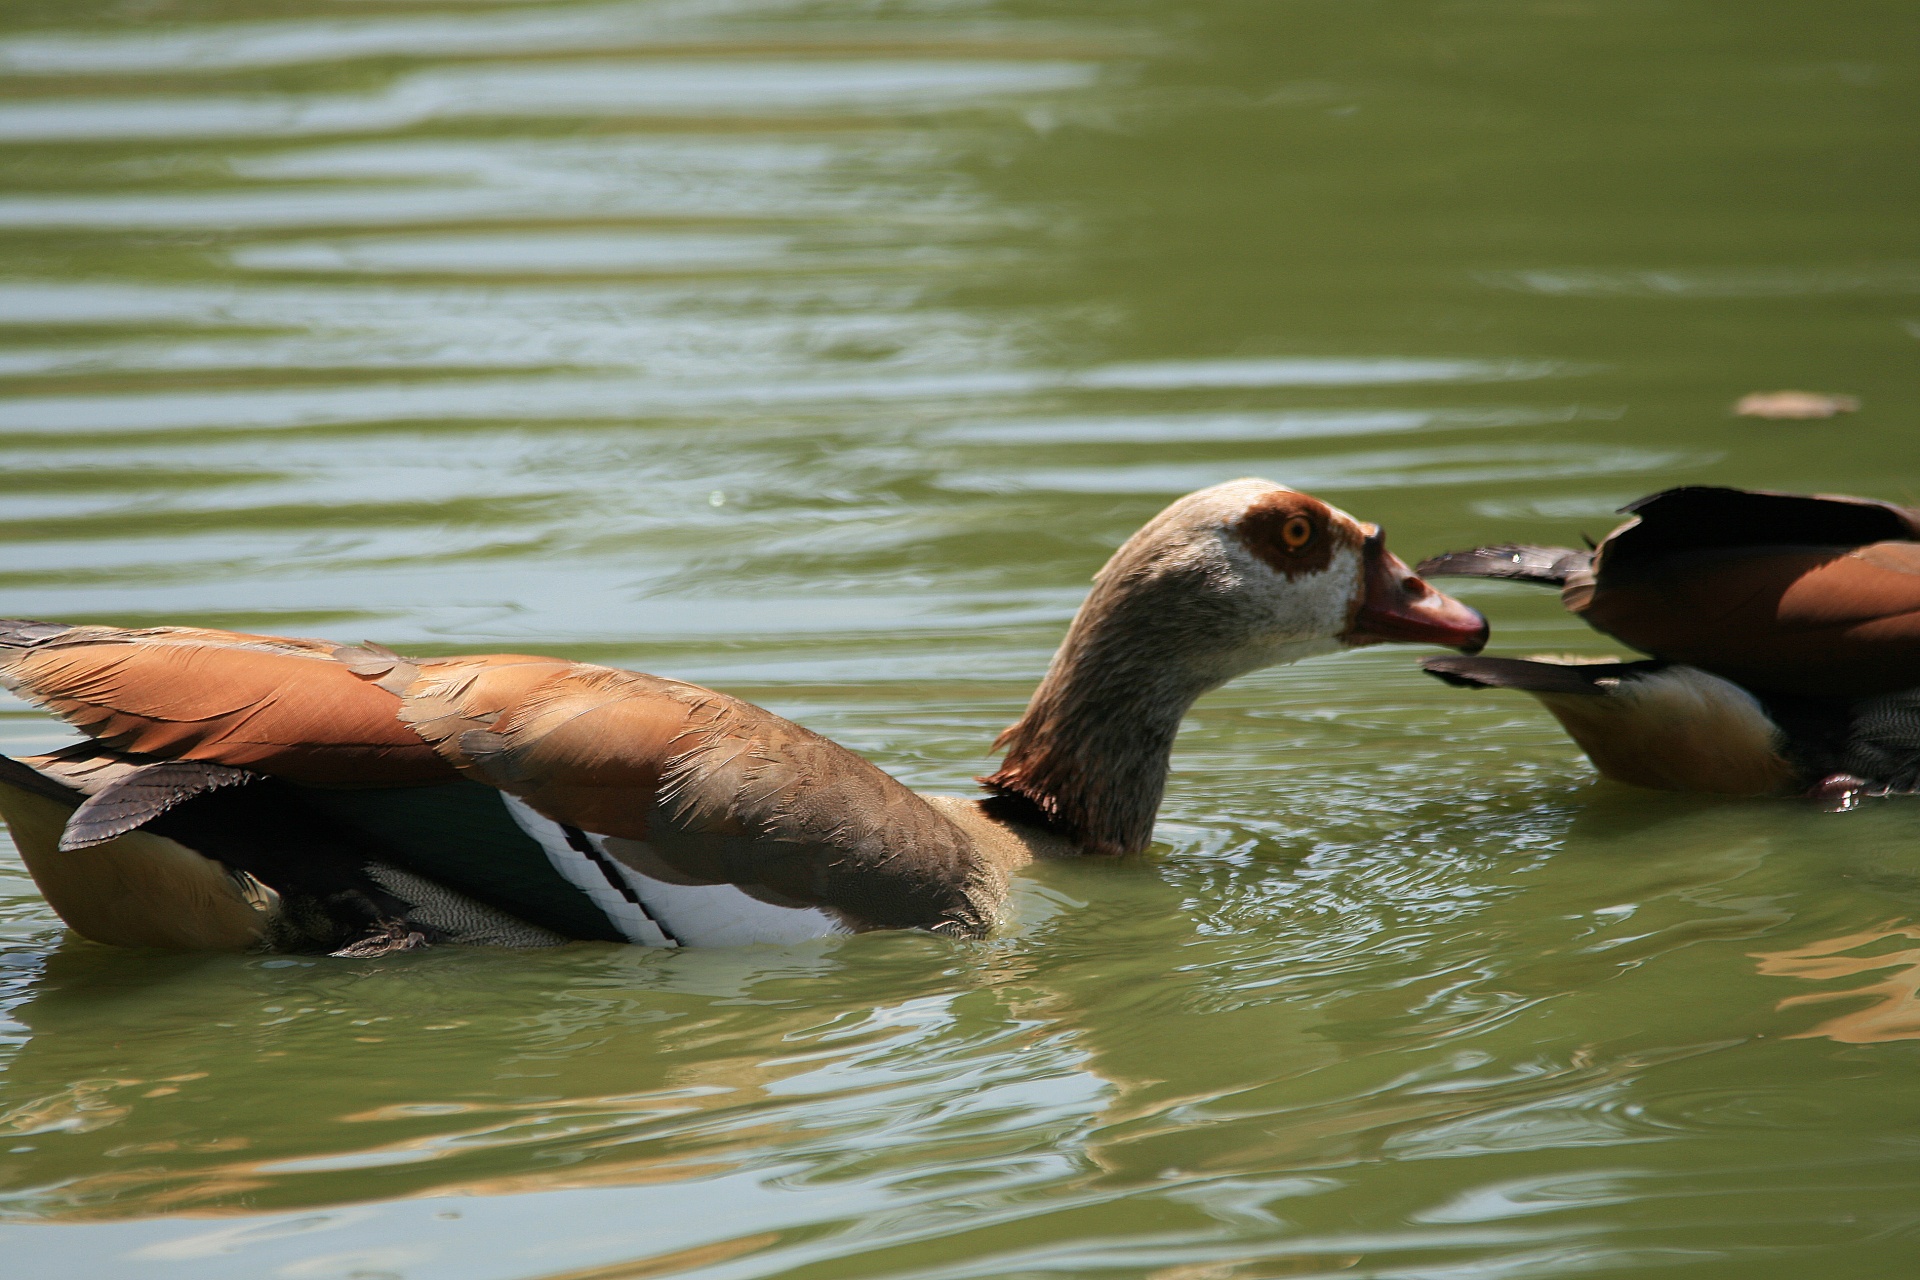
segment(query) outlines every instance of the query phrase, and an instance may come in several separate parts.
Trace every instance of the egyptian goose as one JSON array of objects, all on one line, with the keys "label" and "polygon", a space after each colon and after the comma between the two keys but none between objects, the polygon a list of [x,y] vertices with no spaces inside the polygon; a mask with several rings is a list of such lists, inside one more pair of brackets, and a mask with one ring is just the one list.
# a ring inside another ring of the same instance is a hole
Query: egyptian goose
[{"label": "egyptian goose", "polygon": [[175,627],[132,629],[17,621],[0,624],[0,681],[89,735],[75,746],[20,762],[0,757],[0,810],[46,899],[70,926],[95,941],[128,945],[376,954],[437,941],[529,946],[584,938],[662,946],[780,942],[887,927],[979,937],[1003,916],[1009,872],[1040,854],[1130,854],[1148,845],[1179,720],[1198,695],[1246,671],[1336,649],[1389,641],[1431,642],[1477,652],[1487,633],[1483,617],[1424,584],[1385,549],[1381,531],[1309,496],[1263,480],[1238,480],[1182,497],[1126,542],[1103,568],[1024,716],[998,739],[1007,754],[979,799],[918,795],[850,751],[758,707],[691,684],[619,669],[522,654],[410,659],[383,648]]},{"label": "egyptian goose", "polygon": [[1458,686],[1521,689],[1541,701],[1605,777],[1646,787],[1752,796],[1802,792],[1849,806],[1863,793],[1914,790],[1920,771],[1920,512],[1866,499],[1690,485],[1659,492],[1621,509],[1632,516],[1591,551],[1509,544],[1448,553],[1421,563],[1420,574],[1502,578],[1558,586],[1566,608],[1603,633],[1652,656],[1650,661],[1616,662],[1485,657],[1439,658],[1422,663],[1429,673]]}]

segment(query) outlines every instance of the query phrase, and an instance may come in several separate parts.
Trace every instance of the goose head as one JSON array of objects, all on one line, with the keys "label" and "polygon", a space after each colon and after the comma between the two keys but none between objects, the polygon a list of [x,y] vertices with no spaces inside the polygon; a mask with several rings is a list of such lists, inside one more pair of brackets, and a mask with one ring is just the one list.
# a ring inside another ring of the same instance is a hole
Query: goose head
[{"label": "goose head", "polygon": [[1201,694],[1247,672],[1336,650],[1390,642],[1430,643],[1474,653],[1487,641],[1488,625],[1479,613],[1429,586],[1386,549],[1382,530],[1311,496],[1265,480],[1243,478],[1178,499],[1123,544],[1101,570],[1024,715],[995,742],[1008,751],[1001,768],[983,780],[1007,817],[1045,826],[1089,852],[1120,853],[1143,849],[1150,836],[1179,719]]}]

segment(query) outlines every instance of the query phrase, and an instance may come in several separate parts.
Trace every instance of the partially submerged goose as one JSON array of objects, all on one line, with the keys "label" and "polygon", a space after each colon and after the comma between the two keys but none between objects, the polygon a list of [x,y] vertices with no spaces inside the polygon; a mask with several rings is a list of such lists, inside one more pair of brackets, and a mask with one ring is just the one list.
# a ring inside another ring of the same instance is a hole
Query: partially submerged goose
[{"label": "partially submerged goose", "polygon": [[1410,640],[1478,650],[1487,628],[1479,614],[1430,588],[1386,550],[1379,530],[1309,496],[1265,481],[1242,479],[1181,498],[1125,543],[1102,570],[1024,716],[1000,737],[1007,754],[979,800],[918,795],[848,750],[756,706],[685,682],[552,658],[515,655],[413,659],[383,649],[180,627],[135,629],[16,621],[0,624],[0,681],[89,735],[81,744],[21,762],[0,758],[0,812],[50,905],[77,931],[100,942],[196,949],[278,949],[371,954],[438,941],[528,946],[585,938],[663,946],[782,941],[879,928],[917,928],[960,937],[983,935],[1003,914],[1009,872],[1039,854],[1136,852],[1148,844],[1179,719],[1200,694],[1246,671],[1348,646]]},{"label": "partially submerged goose", "polygon": [[1591,551],[1511,544],[1447,553],[1420,564],[1421,574],[1502,578],[1558,586],[1566,608],[1600,631],[1653,657],[1626,663],[1486,657],[1438,658],[1422,663],[1427,671],[1456,686],[1515,688],[1532,694],[1556,717],[1605,777],[1648,787],[1739,795],[1810,793],[1848,803],[1861,792],[1914,790],[1920,770],[1920,512],[1859,498],[1692,486],[1657,492],[1622,509],[1632,516]]}]

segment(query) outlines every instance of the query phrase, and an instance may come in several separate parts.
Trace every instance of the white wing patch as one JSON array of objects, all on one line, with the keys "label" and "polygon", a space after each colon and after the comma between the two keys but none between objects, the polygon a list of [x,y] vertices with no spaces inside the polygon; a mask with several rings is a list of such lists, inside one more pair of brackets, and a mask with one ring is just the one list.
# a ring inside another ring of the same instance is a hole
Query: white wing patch
[{"label": "white wing patch", "polygon": [[587,832],[581,833],[598,858],[574,846],[566,828],[540,814],[514,796],[501,793],[518,825],[539,843],[558,872],[584,891],[633,944],[657,946],[733,946],[760,943],[786,944],[851,932],[839,919],[815,907],[789,908],[764,902],[731,885],[681,885],[658,880],[634,870],[617,856],[619,846],[635,843]]},{"label": "white wing patch", "polygon": [[555,870],[576,887],[582,890],[632,944],[653,946],[673,946],[678,945],[624,888],[609,877],[600,862],[572,845],[564,828],[511,794],[501,792],[502,800],[520,828],[540,845]]},{"label": "white wing patch", "polygon": [[687,885],[660,881],[634,870],[618,857],[619,846],[638,843],[590,834],[588,838],[597,842],[655,919],[662,921],[685,946],[730,946],[757,943],[791,943],[848,933],[849,929],[830,913],[811,907],[790,908],[764,902],[729,884]]}]

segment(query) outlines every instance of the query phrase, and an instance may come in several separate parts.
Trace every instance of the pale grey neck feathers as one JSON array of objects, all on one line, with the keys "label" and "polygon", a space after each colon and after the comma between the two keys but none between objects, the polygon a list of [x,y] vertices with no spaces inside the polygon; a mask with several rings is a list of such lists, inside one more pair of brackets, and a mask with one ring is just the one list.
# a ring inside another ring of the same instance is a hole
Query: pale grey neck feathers
[{"label": "pale grey neck feathers", "polygon": [[[1172,526],[1163,515],[1123,546],[1100,574],[1023,716],[995,742],[1007,752],[1000,769],[980,781],[996,794],[1032,805],[1049,828],[1092,854],[1131,854],[1147,847],[1167,777],[1171,748],[1182,717],[1200,695],[1249,670],[1339,647],[1322,625],[1290,626],[1270,594],[1274,576],[1251,560],[1218,518]],[[1304,593],[1302,584],[1287,584],[1287,594]]]},{"label": "pale grey neck feathers", "polygon": [[1181,718],[1196,698],[1219,681],[1201,678],[1180,664],[1155,660],[1156,638],[1120,625],[1090,608],[1083,610],[1020,721],[1003,733],[995,744],[1008,751],[999,771],[983,780],[992,791],[1028,800],[1044,815],[1050,827],[1092,854],[1133,853],[1147,846],[1164,788],[1172,745]]}]

